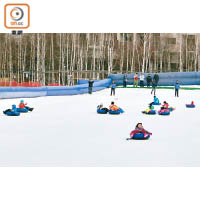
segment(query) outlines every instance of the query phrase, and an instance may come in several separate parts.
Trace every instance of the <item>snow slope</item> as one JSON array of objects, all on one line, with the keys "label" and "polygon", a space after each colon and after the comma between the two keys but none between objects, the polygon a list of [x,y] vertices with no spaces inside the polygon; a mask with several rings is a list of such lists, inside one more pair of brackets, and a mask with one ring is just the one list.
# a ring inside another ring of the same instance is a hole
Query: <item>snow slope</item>
[{"label": "snow slope", "polygon": [[[23,114],[19,117],[10,117],[2,115],[2,111],[14,104],[18,104],[19,99],[0,100],[0,119],[1,123],[0,140],[0,166],[200,166],[200,133],[199,129],[200,125],[200,104],[199,91],[195,91],[186,90],[180,91],[180,97],[175,99],[173,90],[165,90],[159,89],[156,94],[163,103],[164,100],[177,109],[168,116],[161,116],[157,115],[153,116],[145,115],[141,113],[153,99],[150,94],[150,90],[144,89],[121,88],[116,90],[116,97],[109,96],[111,90],[108,89],[88,95],[89,94],[71,96],[55,97],[45,97],[25,99],[29,106],[36,107],[32,113]],[[145,128],[154,134],[148,141],[125,140],[138,122],[142,122]],[[100,115],[96,114],[96,105],[103,102],[106,107],[110,104],[111,100],[125,110],[124,114],[118,116],[108,115]],[[196,103],[196,109],[189,109],[185,107],[185,103],[190,103],[192,99]]]}]

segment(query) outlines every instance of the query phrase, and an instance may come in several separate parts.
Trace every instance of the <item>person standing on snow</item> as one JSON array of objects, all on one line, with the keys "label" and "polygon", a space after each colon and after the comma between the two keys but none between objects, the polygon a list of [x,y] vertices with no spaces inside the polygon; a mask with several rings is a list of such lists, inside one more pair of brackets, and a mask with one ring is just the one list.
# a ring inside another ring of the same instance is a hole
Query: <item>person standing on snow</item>
[{"label": "person standing on snow", "polygon": [[154,74],[153,80],[155,80],[156,87],[157,87],[159,80],[159,76],[157,72]]},{"label": "person standing on snow", "polygon": [[152,88],[151,95],[153,92],[155,97],[156,93],[156,84],[155,80],[153,80],[152,84]]},{"label": "person standing on snow", "polygon": [[141,71],[140,75],[139,80],[140,78],[140,87],[144,87],[144,75]]},{"label": "person standing on snow", "polygon": [[133,86],[137,87],[138,85],[138,74],[137,72],[134,76],[134,79]]},{"label": "person standing on snow", "polygon": [[114,95],[115,97],[115,91],[116,85],[114,81],[112,81],[111,88],[111,92],[110,96]]},{"label": "person standing on snow", "polygon": [[125,72],[123,83],[123,87],[126,87],[127,85],[127,74]]},{"label": "person standing on snow", "polygon": [[94,81],[91,79],[90,79],[88,83],[88,93],[91,94],[92,94],[92,89]]},{"label": "person standing on snow", "polygon": [[180,87],[178,79],[175,84],[175,97],[179,97],[179,91]]},{"label": "person standing on snow", "polygon": [[152,78],[150,74],[149,73],[146,79],[147,83],[147,87],[150,87],[152,80]]}]

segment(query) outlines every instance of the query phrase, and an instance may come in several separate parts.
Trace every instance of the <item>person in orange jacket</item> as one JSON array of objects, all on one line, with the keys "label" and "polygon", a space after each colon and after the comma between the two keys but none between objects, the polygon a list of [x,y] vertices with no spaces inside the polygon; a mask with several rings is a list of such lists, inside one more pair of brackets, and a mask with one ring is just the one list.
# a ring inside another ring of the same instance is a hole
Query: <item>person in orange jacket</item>
[{"label": "person in orange jacket", "polygon": [[119,107],[114,104],[114,102],[111,102],[111,104],[109,108],[110,110],[115,111],[120,110]]},{"label": "person in orange jacket", "polygon": [[22,109],[26,107],[27,103],[24,103],[24,100],[21,100],[19,106],[19,108],[23,108]]},{"label": "person in orange jacket", "polygon": [[21,100],[19,106],[18,107],[22,109],[28,109],[29,111],[33,111],[34,108],[31,108],[27,106],[27,103],[24,103],[24,100]]}]

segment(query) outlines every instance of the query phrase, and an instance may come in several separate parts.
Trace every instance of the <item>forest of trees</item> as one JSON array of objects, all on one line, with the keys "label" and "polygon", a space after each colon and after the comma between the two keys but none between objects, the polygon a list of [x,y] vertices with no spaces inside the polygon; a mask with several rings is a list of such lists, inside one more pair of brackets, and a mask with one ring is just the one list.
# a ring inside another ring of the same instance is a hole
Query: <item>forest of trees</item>
[{"label": "forest of trees", "polygon": [[72,79],[74,84],[79,79],[89,78],[96,79],[102,79],[107,77],[111,73],[151,72],[188,71],[200,71],[200,34],[180,34],[136,33],[59,33],[55,34],[47,33],[36,33],[34,34],[13,35],[11,34],[0,34],[0,80],[23,82],[38,82],[43,85],[51,83],[56,83],[64,85],[69,85]]}]

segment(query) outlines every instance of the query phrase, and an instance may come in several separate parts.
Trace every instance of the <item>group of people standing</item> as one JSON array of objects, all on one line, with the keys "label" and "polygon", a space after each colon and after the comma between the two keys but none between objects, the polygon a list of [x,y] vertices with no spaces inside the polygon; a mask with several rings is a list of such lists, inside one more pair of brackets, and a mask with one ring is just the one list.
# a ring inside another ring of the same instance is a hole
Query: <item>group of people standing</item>
[{"label": "group of people standing", "polygon": [[[158,73],[156,72],[152,78],[151,74],[148,74],[146,78],[147,87],[153,86],[152,87],[151,94],[156,95],[156,87],[158,86],[159,78],[160,80]],[[133,85],[134,87],[138,87],[138,82],[140,86],[140,87],[144,87],[144,83],[145,77],[143,73],[140,73],[139,76],[136,72],[133,78]],[[178,79],[175,84],[175,97],[179,97],[179,93],[180,85]],[[115,90],[117,85],[116,85],[114,81],[113,80],[111,86],[111,91],[110,95],[112,96],[113,94],[115,97]],[[88,89],[88,93],[91,94],[92,94],[92,89],[94,81],[91,79],[89,80]],[[126,87],[127,87],[128,80],[127,75],[127,74],[124,75],[123,86]]]},{"label": "group of people standing", "polygon": [[[144,85],[145,77],[143,73],[141,72],[140,74],[136,73],[135,74],[133,78],[133,85],[134,87],[138,87],[139,84],[141,86],[139,87],[144,87]],[[152,78],[151,74],[148,74],[147,78],[146,76],[147,87],[149,87],[154,84],[157,86],[157,85],[159,81],[159,76],[157,72],[156,72]],[[124,77],[123,86],[126,87],[127,85],[128,80],[127,78],[127,74],[125,74]]]}]

